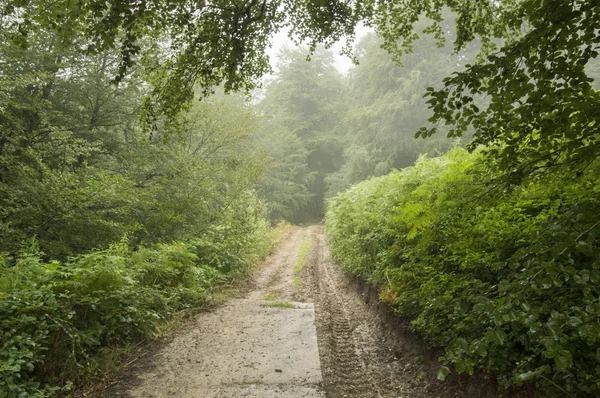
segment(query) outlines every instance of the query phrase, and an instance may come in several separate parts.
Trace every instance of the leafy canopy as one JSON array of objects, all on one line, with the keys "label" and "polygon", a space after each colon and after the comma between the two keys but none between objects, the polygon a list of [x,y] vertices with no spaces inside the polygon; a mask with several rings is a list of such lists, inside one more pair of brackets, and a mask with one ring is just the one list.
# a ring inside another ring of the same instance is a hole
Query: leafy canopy
[{"label": "leafy canopy", "polygon": [[[506,41],[498,51],[490,54],[481,62],[446,79],[444,88],[436,91],[431,89],[428,95],[434,114],[432,121],[452,126],[449,136],[460,136],[470,125],[477,129],[471,148],[481,144],[490,147],[491,154],[500,159],[502,168],[509,171],[508,176],[512,182],[520,182],[524,176],[537,169],[561,165],[575,168],[578,172],[597,157],[600,146],[598,125],[600,121],[600,93],[593,88],[593,80],[586,74],[586,66],[598,56],[600,16],[600,0],[582,1],[545,0],[541,1],[522,1],[498,13],[496,20],[516,30],[522,27],[523,34]],[[490,105],[481,110],[474,104],[473,97],[484,95],[491,99]],[[434,134],[436,129],[421,129],[420,135],[427,136]]]},{"label": "leafy canopy", "polygon": [[[308,40],[313,51],[320,42],[329,45],[343,37],[348,38],[347,54],[358,22],[374,27],[384,41],[383,47],[397,58],[410,49],[420,33],[415,27],[422,18],[431,21],[422,31],[435,37],[441,46],[447,33],[444,27],[444,13],[449,9],[456,17],[454,47],[457,52],[475,39],[481,43],[483,51],[479,62],[448,79],[443,89],[430,91],[429,98],[434,114],[431,121],[452,125],[449,136],[461,136],[470,125],[478,129],[473,145],[483,144],[493,147],[492,152],[504,161],[500,165],[511,172],[515,180],[537,168],[566,163],[578,167],[596,156],[598,149],[599,94],[593,89],[584,67],[598,55],[600,15],[600,0],[508,0],[500,2],[491,0],[369,0],[365,1],[279,0],[150,0],[146,1],[92,0],[74,5],[69,1],[9,0],[3,8],[3,28],[8,29],[13,40],[25,46],[30,32],[38,30],[51,30],[59,34],[63,46],[77,44],[87,52],[119,47],[121,58],[117,81],[148,51],[141,40],[149,37],[166,52],[158,64],[152,64],[154,91],[153,100],[146,103],[147,114],[161,113],[173,116],[193,97],[195,84],[202,86],[204,94],[221,83],[227,90],[252,89],[260,77],[270,70],[266,50],[273,34],[286,27],[297,41]],[[489,96],[491,104],[480,109],[474,103],[474,96]],[[436,128],[421,130],[420,136],[430,136],[436,132]],[[505,40],[499,46],[497,38]]]}]

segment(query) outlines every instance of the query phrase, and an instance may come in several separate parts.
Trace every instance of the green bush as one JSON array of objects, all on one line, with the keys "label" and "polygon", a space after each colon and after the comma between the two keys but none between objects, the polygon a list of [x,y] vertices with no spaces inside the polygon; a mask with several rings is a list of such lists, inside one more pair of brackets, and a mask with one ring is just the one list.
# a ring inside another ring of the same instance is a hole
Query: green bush
[{"label": "green bush", "polygon": [[189,242],[176,242],[131,250],[126,241],[113,245],[108,249],[74,257],[66,262],[43,262],[35,244],[17,259],[2,258],[0,264],[0,372],[0,397],[47,396],[70,386],[70,380],[95,370],[102,351],[159,334],[161,323],[176,312],[186,308],[199,306],[209,298],[211,289],[220,283],[242,274],[259,258],[270,250],[270,242],[267,236],[268,223],[258,202],[242,195],[243,199],[238,205],[234,204],[204,234]]},{"label": "green bush", "polygon": [[[575,396],[600,394],[600,220],[600,162],[594,162],[578,175],[552,170],[532,175],[527,182],[512,188],[495,183],[491,162],[479,153],[471,154],[457,148],[441,158],[420,160],[415,166],[358,184],[331,201],[327,218],[327,234],[334,256],[346,270],[382,286],[381,298],[412,319],[414,327],[429,336],[432,342],[445,349],[444,365],[453,364],[459,373],[483,369],[496,373],[502,387],[533,385],[551,395],[565,396],[565,392]],[[443,365],[438,375],[443,378],[449,370]]]}]

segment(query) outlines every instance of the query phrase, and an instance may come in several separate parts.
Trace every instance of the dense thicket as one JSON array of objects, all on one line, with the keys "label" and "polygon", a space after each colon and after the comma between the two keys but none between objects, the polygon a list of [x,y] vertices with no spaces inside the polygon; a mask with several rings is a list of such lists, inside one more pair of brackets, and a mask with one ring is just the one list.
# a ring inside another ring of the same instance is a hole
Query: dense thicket
[{"label": "dense thicket", "polygon": [[[382,287],[381,298],[392,305],[399,313],[411,319],[415,328],[429,336],[434,344],[445,349],[443,363],[452,364],[459,373],[482,369],[496,373],[503,388],[533,383],[550,396],[590,396],[600,394],[600,325],[597,320],[600,315],[600,233],[598,217],[600,213],[600,165],[597,160],[577,175],[563,170],[536,173],[514,188],[499,187],[493,160],[477,151],[474,155],[456,148],[444,156],[430,159],[423,158],[414,166],[358,184],[334,199],[327,215],[327,234],[333,255],[345,269]],[[450,370],[442,366],[438,375],[443,378]]]},{"label": "dense thicket", "polygon": [[139,108],[148,89],[142,68],[124,76],[119,86],[110,83],[118,67],[118,57],[108,51],[86,56],[63,46],[55,35],[41,33],[31,38],[27,50],[1,37],[0,52],[0,397],[51,395],[86,375],[93,375],[113,349],[159,334],[162,323],[177,311],[205,304],[215,286],[242,274],[270,248],[265,206],[254,190],[265,167],[265,158],[249,148],[249,138],[259,127],[258,118],[239,98],[216,96],[190,107],[169,124],[158,123],[150,135],[143,132],[138,123]]},{"label": "dense thicket", "polygon": [[35,243],[9,262],[4,257],[0,263],[0,336],[2,343],[0,351],[1,374],[0,397],[28,396],[49,396],[70,391],[73,385],[80,387],[86,376],[94,376],[112,368],[110,363],[116,360],[110,353],[122,346],[140,342],[144,339],[160,335],[162,325],[175,313],[184,309],[199,307],[207,302],[216,286],[243,274],[257,260],[268,253],[271,244],[267,235],[268,224],[249,208],[229,210],[226,218],[214,224],[200,236],[185,242],[162,243],[151,247],[138,247],[133,251],[127,239],[113,244],[107,249],[75,256],[64,262],[55,261],[45,262]]},{"label": "dense thicket", "polygon": [[139,75],[131,75],[118,88],[110,84],[111,71],[117,66],[115,58],[108,53],[86,57],[71,53],[58,45],[52,36],[41,36],[26,52],[4,41],[0,47],[1,103],[0,132],[0,238],[8,255],[18,252],[22,244],[35,236],[47,258],[60,259],[96,248],[104,248],[127,233],[134,243],[155,243],[191,237],[218,221],[221,214],[255,185],[264,162],[247,151],[239,150],[255,127],[255,118],[247,108],[230,100],[216,98],[194,106],[179,118],[176,130],[158,129],[149,137],[136,126],[144,85]]}]

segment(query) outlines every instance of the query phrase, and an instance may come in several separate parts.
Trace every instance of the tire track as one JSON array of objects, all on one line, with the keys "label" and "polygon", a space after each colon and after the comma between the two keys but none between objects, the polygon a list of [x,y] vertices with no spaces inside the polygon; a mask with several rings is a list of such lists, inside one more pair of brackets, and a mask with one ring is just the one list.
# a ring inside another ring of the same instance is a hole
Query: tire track
[{"label": "tire track", "polygon": [[452,375],[445,383],[437,380],[435,374],[440,365],[435,360],[435,354],[428,350],[425,343],[416,337],[405,338],[402,331],[390,326],[383,314],[377,310],[377,299],[372,297],[374,304],[369,302],[369,296],[365,293],[360,293],[357,286],[337,265],[332,263],[322,227],[317,225],[312,231],[315,237],[315,243],[302,276],[303,282],[308,288],[305,294],[314,301],[317,333],[324,389],[327,398],[488,398],[497,397],[494,386],[473,379],[465,380]]},{"label": "tire track", "polygon": [[349,397],[372,396],[372,387],[369,379],[365,360],[360,353],[360,342],[355,339],[354,332],[355,326],[348,309],[344,303],[346,298],[340,291],[340,281],[333,275],[332,266],[328,261],[328,252],[323,235],[321,232],[317,237],[317,244],[314,261],[312,263],[312,277],[314,290],[316,294],[316,303],[317,323],[325,326],[324,333],[319,334],[319,347],[321,354],[325,388],[329,396]]}]

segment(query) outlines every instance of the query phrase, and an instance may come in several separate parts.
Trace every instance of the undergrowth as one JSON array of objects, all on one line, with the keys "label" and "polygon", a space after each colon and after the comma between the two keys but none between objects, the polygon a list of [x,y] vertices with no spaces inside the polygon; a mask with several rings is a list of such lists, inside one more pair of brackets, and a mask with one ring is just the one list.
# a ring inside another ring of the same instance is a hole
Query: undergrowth
[{"label": "undergrowth", "polygon": [[496,374],[502,388],[528,385],[544,396],[600,396],[600,218],[600,164],[597,160],[577,175],[559,169],[535,172],[522,185],[510,187],[496,182],[492,162],[482,154],[456,149],[439,158],[419,160],[415,166],[358,184],[331,201],[327,217],[327,236],[335,259],[348,271],[382,286],[381,299],[392,304],[398,312],[413,319],[412,325],[445,350],[438,376],[443,379],[453,366],[458,373],[482,370]]},{"label": "undergrowth", "polygon": [[269,238],[272,243],[272,248],[276,247],[290,235],[294,230],[296,226],[286,221],[279,221],[270,231],[268,234]]},{"label": "undergrowth", "polygon": [[276,292],[270,292],[262,298],[262,300],[269,301],[273,301],[277,298],[279,294]]},{"label": "undergrowth", "polygon": [[209,300],[216,287],[233,278],[240,277],[261,257],[265,256],[272,247],[272,241],[267,236],[267,221],[263,219],[218,225],[203,236],[189,242],[176,242],[131,250],[126,240],[113,244],[110,248],[74,257],[65,262],[43,261],[35,242],[15,259],[0,257],[0,397],[42,397],[66,394],[101,371],[111,359],[111,352],[117,353],[146,339],[160,335],[166,322],[181,311],[201,306]]}]

